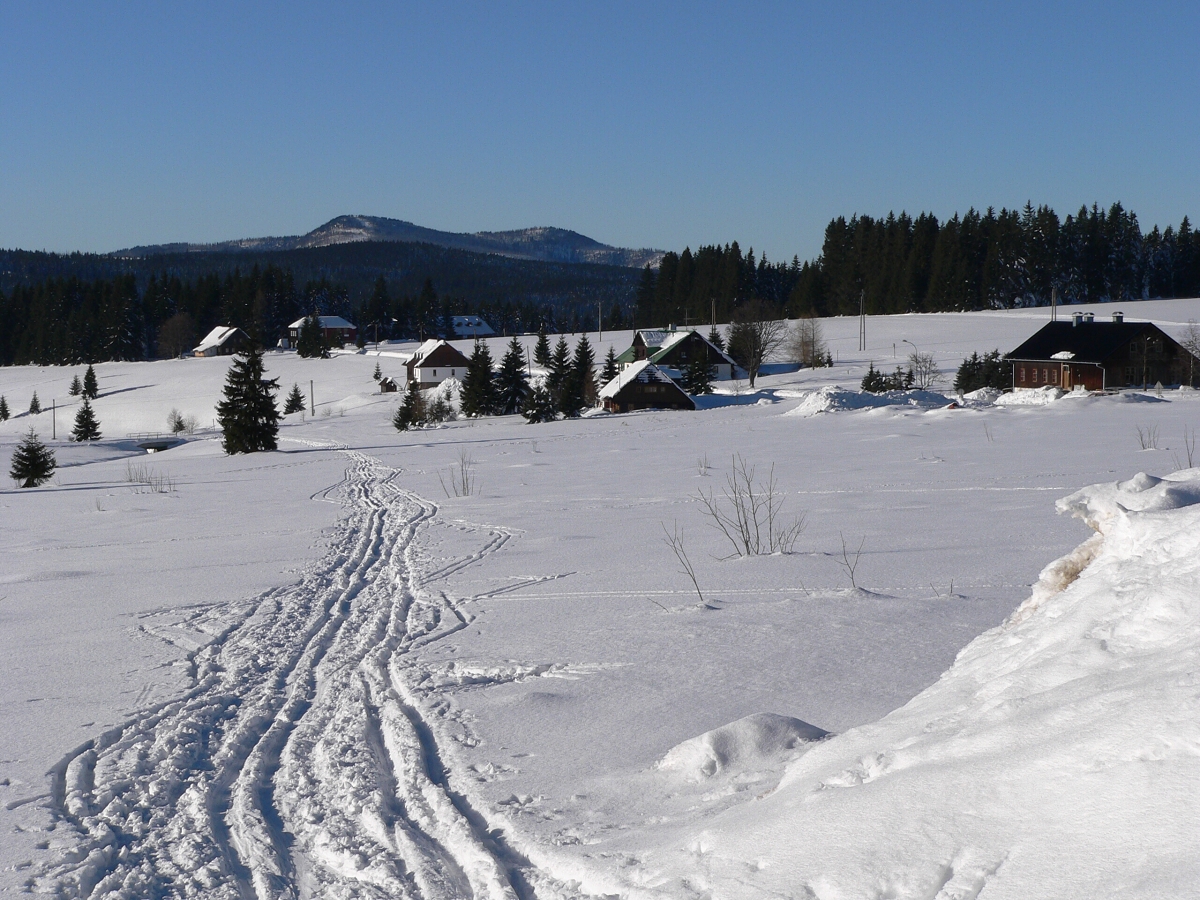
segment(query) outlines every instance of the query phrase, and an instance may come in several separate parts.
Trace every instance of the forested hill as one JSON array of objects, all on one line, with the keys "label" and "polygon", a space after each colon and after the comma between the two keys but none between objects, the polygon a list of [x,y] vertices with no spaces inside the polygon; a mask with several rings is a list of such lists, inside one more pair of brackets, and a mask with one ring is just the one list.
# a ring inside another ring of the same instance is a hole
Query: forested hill
[{"label": "forested hill", "polygon": [[957,214],[942,223],[931,214],[838,217],[827,225],[821,255],[814,261],[770,262],[733,244],[665,254],[658,272],[644,270],[637,293],[638,321],[708,322],[715,304],[717,321],[728,321],[737,309],[753,298],[787,314],[857,315],[861,297],[869,314],[980,309],[1048,305],[1054,290],[1062,304],[1200,296],[1200,236],[1185,217],[1180,226],[1142,232],[1136,215],[1117,203],[1105,210],[1094,205],[1062,219],[1048,207]]},{"label": "forested hill", "polygon": [[[217,324],[233,325],[258,333],[265,343],[273,343],[288,322],[312,311],[344,315],[362,326],[381,321],[381,336],[424,336],[442,332],[447,315],[476,312],[502,331],[532,330],[544,323],[550,328],[594,328],[598,305],[608,321],[621,322],[631,307],[639,274],[636,269],[589,264],[530,261],[421,244],[362,242],[296,250],[166,254],[136,259],[90,254],[61,254],[0,250],[0,364],[93,361],[173,355]],[[168,327],[168,340],[160,347],[163,326],[181,312],[185,316]]]}]

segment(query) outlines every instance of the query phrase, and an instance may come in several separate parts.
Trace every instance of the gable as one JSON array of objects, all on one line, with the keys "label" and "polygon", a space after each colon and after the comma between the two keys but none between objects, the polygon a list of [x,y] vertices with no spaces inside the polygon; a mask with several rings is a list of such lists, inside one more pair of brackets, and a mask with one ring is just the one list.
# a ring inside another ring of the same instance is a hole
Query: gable
[{"label": "gable", "polygon": [[1176,343],[1152,323],[1112,322],[1049,322],[1031,337],[1006,356],[1010,359],[1035,360],[1071,359],[1078,362],[1102,364],[1115,356],[1134,340],[1149,332],[1155,337],[1164,339],[1164,347]]}]

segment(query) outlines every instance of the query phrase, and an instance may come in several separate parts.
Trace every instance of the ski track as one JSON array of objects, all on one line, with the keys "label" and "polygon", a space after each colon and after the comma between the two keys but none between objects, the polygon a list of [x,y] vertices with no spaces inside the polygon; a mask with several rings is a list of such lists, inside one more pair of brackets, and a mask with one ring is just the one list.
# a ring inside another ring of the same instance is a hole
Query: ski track
[{"label": "ski track", "polygon": [[345,480],[312,496],[322,500],[339,490],[347,509],[324,558],[293,585],[268,591],[253,600],[213,608],[212,639],[190,657],[194,684],[184,695],[149,708],[66,755],[50,773],[49,809],[57,824],[52,858],[27,885],[32,890],[64,897],[144,898],[376,898],[530,900],[539,894],[569,896],[571,889],[532,867],[468,799],[469,779],[456,775],[445,750],[452,736],[447,710],[411,651],[456,633],[471,620],[436,583],[502,549],[511,534],[485,528],[481,548],[462,559],[435,562],[419,550],[417,535],[437,518],[438,507],[395,485],[396,471],[363,454],[338,447],[351,461]]}]

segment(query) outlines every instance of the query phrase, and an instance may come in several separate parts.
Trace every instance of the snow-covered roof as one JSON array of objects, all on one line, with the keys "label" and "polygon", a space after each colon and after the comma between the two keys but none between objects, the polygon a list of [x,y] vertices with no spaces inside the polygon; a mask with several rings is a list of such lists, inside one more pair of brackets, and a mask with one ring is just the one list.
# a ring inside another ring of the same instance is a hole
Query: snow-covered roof
[{"label": "snow-covered roof", "polygon": [[209,332],[201,342],[195,348],[193,352],[198,353],[221,346],[227,340],[235,334],[239,329],[231,326],[217,326]]},{"label": "snow-covered roof", "polygon": [[440,345],[446,343],[443,339],[429,339],[420,345],[409,359],[410,362],[418,362],[427,356]]},{"label": "snow-covered roof", "polygon": [[[340,316],[318,316],[319,325],[323,329],[353,329],[357,327]],[[308,316],[299,319],[289,325],[288,328],[300,328]]]},{"label": "snow-covered roof", "polygon": [[620,373],[599,391],[599,398],[604,399],[615,397],[618,392],[626,386],[635,381],[646,384],[655,382],[675,385],[674,381],[656,366],[647,360],[641,360],[629,366]]},{"label": "snow-covered roof", "polygon": [[1075,353],[1070,351],[1060,351],[1051,355],[1050,359],[1059,360],[1069,360],[1075,358]]},{"label": "snow-covered roof", "polygon": [[483,337],[496,334],[495,332],[485,320],[476,315],[464,315],[462,316],[453,316],[451,324],[456,335],[460,337],[477,336]]}]

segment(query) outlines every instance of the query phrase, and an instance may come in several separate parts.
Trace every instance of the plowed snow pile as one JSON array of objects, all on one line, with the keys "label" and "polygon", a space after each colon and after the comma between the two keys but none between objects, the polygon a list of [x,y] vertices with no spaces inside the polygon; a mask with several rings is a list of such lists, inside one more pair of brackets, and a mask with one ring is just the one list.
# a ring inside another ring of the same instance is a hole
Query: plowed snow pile
[{"label": "plowed snow pile", "polygon": [[784,415],[806,417],[829,411],[868,409],[887,407],[911,407],[921,409],[930,409],[948,405],[951,401],[942,394],[924,390],[902,390],[888,391],[876,394],[864,391],[848,390],[834,386],[828,386],[808,393],[797,407]]},{"label": "plowed snow pile", "polygon": [[1099,534],[1045,569],[1031,596],[1006,623],[973,640],[939,682],[884,719],[813,746],[792,762],[777,789],[641,852],[638,866],[625,876],[625,889],[637,894],[728,897],[907,898],[1194,897],[1200,882],[1200,802],[1200,468],[1163,478],[1140,475],[1124,483],[1092,486],[1058,502],[1058,509],[1086,520]]}]

